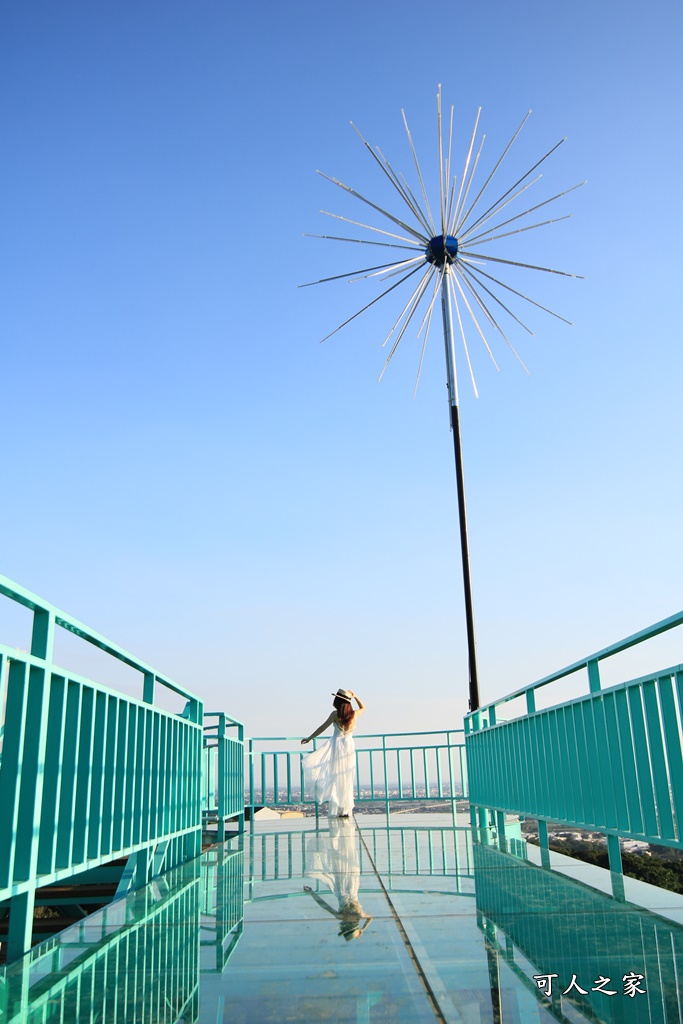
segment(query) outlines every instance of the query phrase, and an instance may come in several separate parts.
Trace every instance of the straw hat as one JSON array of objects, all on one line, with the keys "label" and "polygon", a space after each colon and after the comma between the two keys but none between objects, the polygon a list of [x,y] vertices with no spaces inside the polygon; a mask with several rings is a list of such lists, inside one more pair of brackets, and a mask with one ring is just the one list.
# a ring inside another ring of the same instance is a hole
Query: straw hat
[{"label": "straw hat", "polygon": [[332,693],[331,695],[351,703],[352,699],[348,691],[342,689],[338,689],[337,693]]}]

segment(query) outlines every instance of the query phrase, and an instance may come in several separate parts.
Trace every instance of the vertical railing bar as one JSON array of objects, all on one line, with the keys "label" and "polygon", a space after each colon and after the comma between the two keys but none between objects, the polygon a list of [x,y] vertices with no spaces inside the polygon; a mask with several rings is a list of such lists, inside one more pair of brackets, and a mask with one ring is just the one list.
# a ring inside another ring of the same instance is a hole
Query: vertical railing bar
[{"label": "vertical railing bar", "polygon": [[647,743],[646,727],[642,701],[642,688],[636,684],[627,689],[628,705],[634,746],[635,760],[640,800],[643,815],[645,832],[649,835],[657,835],[657,820],[651,766]]},{"label": "vertical railing bar", "polygon": [[[253,811],[255,804],[254,781],[254,759],[253,740],[250,737],[248,747],[249,769],[249,802],[251,811],[250,815],[250,819],[253,823]],[[303,787],[303,772],[302,774],[302,789]]]},{"label": "vertical railing bar", "polygon": [[642,684],[646,726],[656,802],[659,834],[662,838],[675,839],[670,782],[665,755],[663,730],[659,706],[659,693],[662,681],[653,679]]},{"label": "vertical railing bar", "polygon": [[[683,841],[683,757],[681,747],[681,736],[683,731],[681,709],[681,696],[683,696],[683,672],[676,672],[673,678],[669,676],[666,686],[661,687],[662,715],[665,732],[665,740],[670,774],[672,798],[676,828],[676,836],[679,842]],[[679,696],[679,710],[677,715],[676,703],[674,695],[674,688]]]},{"label": "vertical railing bar", "polygon": [[108,704],[107,695],[99,690],[96,694],[95,723],[93,745],[93,777],[91,785],[90,802],[90,819],[86,853],[88,860],[96,859],[100,854],[102,843],[104,800],[105,763],[106,751],[105,742]]},{"label": "vertical railing bar", "polygon": [[123,848],[129,848],[132,844],[132,836],[134,821],[133,799],[134,795],[137,738],[138,710],[135,704],[128,704],[128,725],[126,755],[126,774],[124,792]]},{"label": "vertical railing bar", "polygon": [[67,680],[66,720],[63,741],[64,756],[62,763],[62,785],[60,796],[59,819],[57,837],[57,867],[67,867],[71,862],[72,851],[74,810],[76,793],[76,774],[78,759],[78,727],[81,711],[81,686],[77,683]]},{"label": "vertical railing bar", "polygon": [[138,708],[137,719],[137,728],[135,758],[135,778],[133,812],[134,824],[132,835],[134,845],[138,845],[141,841],[143,808],[142,807],[142,797],[144,778],[145,739],[146,731],[146,717],[149,712]]},{"label": "vertical railing bar", "polygon": [[[55,870],[56,842],[60,800],[63,747],[64,722],[66,703],[66,681],[64,677],[52,674],[51,685],[48,731],[46,750],[46,774],[39,842],[39,862],[38,873],[49,874]],[[45,821],[45,792],[51,795],[50,806],[51,810],[50,821]]]}]

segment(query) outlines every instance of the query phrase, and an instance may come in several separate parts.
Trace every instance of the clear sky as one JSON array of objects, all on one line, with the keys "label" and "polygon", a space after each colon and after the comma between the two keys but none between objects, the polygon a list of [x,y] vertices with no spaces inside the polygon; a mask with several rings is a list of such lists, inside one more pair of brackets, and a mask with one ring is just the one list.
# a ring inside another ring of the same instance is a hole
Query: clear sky
[{"label": "clear sky", "polygon": [[[560,137],[569,138],[548,164],[539,199],[588,178],[588,185],[561,202],[573,219],[527,235],[513,251],[587,278],[527,280],[529,293],[575,322],[572,328],[532,310],[533,336],[511,332],[530,375],[497,342],[498,374],[480,343],[471,342],[479,399],[458,365],[482,699],[498,696],[680,609],[683,572],[681,440],[681,55],[683,11],[677,2],[455,3],[422,8],[404,0],[369,3],[90,2],[11,0],[0,10],[0,93],[3,156],[0,198],[1,572],[71,613],[246,724],[249,734],[307,733],[327,715],[330,690],[348,685],[367,701],[367,731],[459,726],[466,703],[467,665],[443,343],[433,328],[417,399],[411,399],[420,346],[410,330],[380,385],[383,340],[403,304],[391,296],[322,346],[319,339],[377,292],[375,283],[336,283],[298,290],[302,282],[377,262],[356,247],[302,237],[332,228],[321,208],[361,219],[362,208],[314,173],[318,168],[386,200],[379,172],[348,123],[351,118],[399,170],[412,172],[400,111],[404,107],[434,188],[436,84],[455,107],[456,152],[463,154],[480,104],[489,162],[500,152],[528,108],[534,108],[509,167],[530,165]],[[683,660],[680,641],[661,647],[662,666]]]}]

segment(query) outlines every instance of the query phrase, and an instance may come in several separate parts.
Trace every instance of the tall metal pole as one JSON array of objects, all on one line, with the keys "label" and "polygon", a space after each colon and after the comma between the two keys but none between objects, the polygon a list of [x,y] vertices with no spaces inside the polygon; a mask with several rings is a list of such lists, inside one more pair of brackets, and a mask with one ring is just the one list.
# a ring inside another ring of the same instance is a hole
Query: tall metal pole
[{"label": "tall metal pole", "polygon": [[468,648],[469,680],[469,709],[473,711],[479,708],[479,693],[470,569],[465,497],[461,441],[459,419],[457,383],[449,276],[450,270],[449,263],[445,259],[442,271],[441,293],[449,395],[450,419],[454,445],[461,552]]}]

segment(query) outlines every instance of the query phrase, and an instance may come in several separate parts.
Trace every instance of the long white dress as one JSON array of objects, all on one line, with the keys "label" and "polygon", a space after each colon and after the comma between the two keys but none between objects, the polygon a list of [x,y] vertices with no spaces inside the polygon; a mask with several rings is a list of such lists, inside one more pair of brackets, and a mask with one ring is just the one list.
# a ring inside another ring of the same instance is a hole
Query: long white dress
[{"label": "long white dress", "polygon": [[321,882],[337,897],[339,912],[362,912],[358,899],[360,879],[359,839],[353,822],[331,820],[329,824],[329,837],[320,832],[315,838],[308,841],[306,849],[307,875]]},{"label": "long white dress", "polygon": [[315,750],[303,758],[304,783],[306,798],[313,797],[317,803],[328,802],[328,813],[330,817],[351,815],[354,804],[355,762],[355,745],[351,730],[344,732],[335,721],[332,737]]}]

